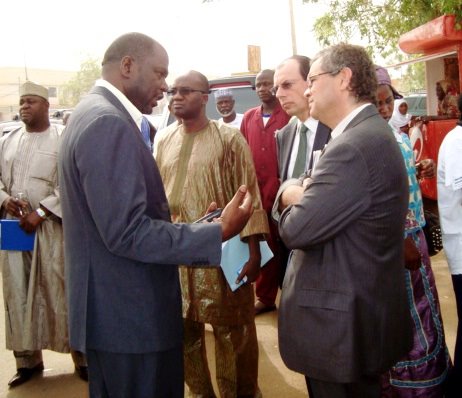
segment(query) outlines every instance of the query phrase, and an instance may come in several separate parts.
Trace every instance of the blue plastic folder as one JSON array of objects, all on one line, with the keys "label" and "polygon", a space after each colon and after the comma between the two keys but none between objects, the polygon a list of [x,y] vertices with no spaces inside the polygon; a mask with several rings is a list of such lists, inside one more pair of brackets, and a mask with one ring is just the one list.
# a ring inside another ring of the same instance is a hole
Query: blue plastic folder
[{"label": "blue plastic folder", "polygon": [[19,220],[15,219],[0,219],[0,249],[3,250],[30,251],[32,251],[34,247],[35,233],[28,234],[20,228],[19,224]]},{"label": "blue plastic folder", "polygon": [[[239,235],[238,235],[222,244],[222,255],[221,266],[227,281],[232,291],[234,291],[246,282],[243,280],[238,284],[235,283],[236,279],[249,257],[249,249],[248,244],[241,242]],[[261,265],[262,267],[274,256],[266,241],[260,241],[261,261]]]}]

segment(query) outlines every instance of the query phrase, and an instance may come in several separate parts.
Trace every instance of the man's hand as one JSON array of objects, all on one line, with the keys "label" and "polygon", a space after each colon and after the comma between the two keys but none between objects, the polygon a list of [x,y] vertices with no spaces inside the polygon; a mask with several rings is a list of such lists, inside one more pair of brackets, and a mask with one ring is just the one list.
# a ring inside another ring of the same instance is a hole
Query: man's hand
[{"label": "man's hand", "polygon": [[39,216],[36,211],[33,211],[28,214],[27,214],[23,217],[20,218],[19,226],[27,233],[30,233],[35,232],[38,227],[44,220],[44,219]]},{"label": "man's hand", "polygon": [[303,181],[302,185],[304,189],[304,191],[307,187],[311,185],[312,181],[313,181],[311,177],[307,177],[303,179]]},{"label": "man's hand", "polygon": [[216,210],[217,210],[218,207],[216,202],[211,202],[208,208],[205,213],[206,215]]},{"label": "man's hand", "polygon": [[435,175],[435,164],[433,160],[431,159],[424,159],[419,162],[416,165],[417,178],[419,179],[428,178],[433,178]]},{"label": "man's hand", "polygon": [[245,264],[238,276],[236,280],[236,284],[240,283],[243,278],[245,282],[250,283],[254,282],[258,277],[260,273],[261,269],[261,260],[260,243],[258,238],[256,235],[248,236],[249,256],[249,260]]},{"label": "man's hand", "polygon": [[300,201],[303,196],[304,191],[304,187],[303,186],[291,185],[292,186],[288,186],[282,194],[280,199],[279,206],[279,211],[281,212],[287,207],[290,205],[296,204],[300,202]]},{"label": "man's hand", "polygon": [[23,216],[28,210],[29,206],[28,202],[27,202],[23,200],[19,200],[15,198],[10,196],[3,202],[3,207],[6,209],[7,213],[8,213],[14,217],[19,218]]},{"label": "man's hand", "polygon": [[222,241],[225,241],[231,238],[240,232],[245,226],[253,213],[252,198],[245,185],[241,185],[238,190],[230,202],[226,206],[223,211],[221,217],[216,220],[216,221],[221,223],[222,231]]}]

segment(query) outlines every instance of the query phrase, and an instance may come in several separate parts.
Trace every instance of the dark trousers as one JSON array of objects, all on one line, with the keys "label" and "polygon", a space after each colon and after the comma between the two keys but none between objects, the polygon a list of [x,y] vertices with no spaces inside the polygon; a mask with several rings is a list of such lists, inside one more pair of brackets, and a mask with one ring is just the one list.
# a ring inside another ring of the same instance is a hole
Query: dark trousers
[{"label": "dark trousers", "polygon": [[462,317],[462,274],[458,274],[456,275],[452,275],[452,281],[455,294],[458,318],[458,322],[454,358],[454,366],[448,377],[446,398],[456,398],[461,396],[462,388],[462,323],[461,325]]},{"label": "dark trousers", "polygon": [[323,381],[307,377],[305,377],[310,398],[379,398],[381,393],[380,382],[380,376],[363,376],[358,382],[352,383],[336,383]]},{"label": "dark trousers", "polygon": [[174,349],[166,351],[142,354],[126,354],[114,353],[92,350],[87,350],[87,356],[89,376],[89,384],[90,398],[166,398],[184,398],[184,388],[183,351],[182,346]]}]

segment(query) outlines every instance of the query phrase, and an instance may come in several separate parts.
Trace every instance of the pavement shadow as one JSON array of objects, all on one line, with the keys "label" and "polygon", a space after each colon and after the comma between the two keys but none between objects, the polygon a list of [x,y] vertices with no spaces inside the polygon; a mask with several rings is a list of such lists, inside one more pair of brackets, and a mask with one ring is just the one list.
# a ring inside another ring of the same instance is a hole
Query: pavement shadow
[{"label": "pavement shadow", "polygon": [[4,397],[7,398],[22,398],[26,397],[31,398],[64,398],[88,398],[88,384],[80,379],[73,373],[63,374],[47,375],[46,369],[44,374],[35,376],[29,381],[22,385],[8,391]]}]

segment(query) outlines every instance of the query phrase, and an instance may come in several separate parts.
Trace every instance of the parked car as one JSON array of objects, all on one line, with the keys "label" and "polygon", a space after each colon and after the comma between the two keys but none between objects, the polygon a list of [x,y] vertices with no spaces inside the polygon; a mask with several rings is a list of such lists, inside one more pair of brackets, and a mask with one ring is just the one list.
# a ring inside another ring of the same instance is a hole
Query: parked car
[{"label": "parked car", "polygon": [[426,102],[427,97],[426,94],[414,94],[404,97],[408,105],[408,113],[414,116],[422,116],[427,115],[427,111]]},{"label": "parked car", "polygon": [[0,137],[6,134],[7,134],[13,130],[22,126],[23,123],[21,121],[11,120],[13,121],[8,121],[0,122]]},{"label": "parked car", "polygon": [[72,113],[73,109],[74,108],[64,108],[62,109],[51,109],[49,110],[49,114],[50,122],[58,124],[64,124],[63,121],[65,115],[68,114]]},{"label": "parked car", "polygon": [[[241,75],[209,80],[209,83],[211,92],[209,98],[206,108],[206,113],[208,118],[217,120],[221,117],[216,110],[216,102],[213,94],[215,90],[226,88],[232,89],[235,102],[235,111],[238,113],[243,113],[253,107],[260,105],[260,101],[255,91],[255,79],[256,75]],[[164,107],[161,119],[158,125],[158,130],[166,127],[174,121],[175,117],[170,114],[167,106]]]},{"label": "parked car", "polygon": [[[9,133],[14,130],[23,126],[23,122],[21,121],[16,121],[12,120],[14,121],[6,121],[0,122],[0,137]],[[62,122],[56,120],[50,119],[50,124],[55,125],[62,125]]]}]

